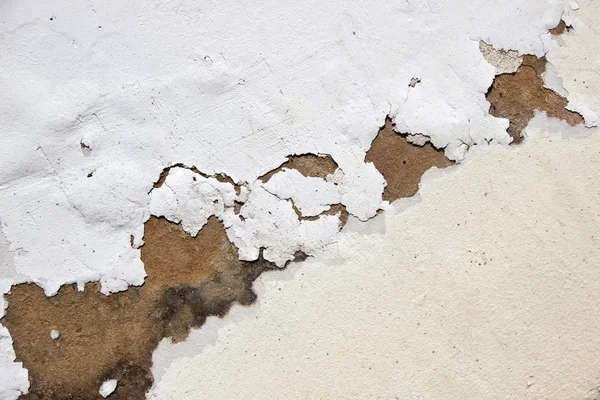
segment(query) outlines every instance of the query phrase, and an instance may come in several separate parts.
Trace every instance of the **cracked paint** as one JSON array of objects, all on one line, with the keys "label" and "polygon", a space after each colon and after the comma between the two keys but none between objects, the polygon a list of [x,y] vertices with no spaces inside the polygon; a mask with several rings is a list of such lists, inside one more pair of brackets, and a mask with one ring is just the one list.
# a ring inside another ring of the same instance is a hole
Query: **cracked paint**
[{"label": "cracked paint", "polygon": [[[74,5],[67,10],[49,3],[34,7],[19,3],[8,7],[1,40],[8,50],[1,79],[8,100],[1,120],[11,134],[0,156],[0,217],[13,273],[2,273],[0,283],[8,301],[0,357],[15,378],[0,382],[0,393],[6,397],[49,398],[144,398],[154,382],[153,351],[166,340],[179,344],[211,317],[224,317],[234,304],[248,306],[257,300],[253,283],[265,271],[281,271],[291,262],[310,259],[333,263],[356,253],[343,246],[353,233],[341,231],[348,221],[366,226],[385,219],[391,202],[416,195],[423,174],[432,167],[444,168],[522,138],[525,127],[539,111],[572,124],[594,125],[594,111],[561,84],[561,63],[547,64],[545,59],[560,59],[560,45],[580,28],[571,15],[575,3],[538,0],[526,3],[477,0],[458,5],[429,2],[337,4],[266,4],[248,8],[226,2],[200,8],[182,1],[174,10],[162,3],[151,9],[140,3]],[[190,393],[170,372],[165,383],[161,380],[150,395],[168,398],[170,389],[181,398]],[[480,266],[492,261],[483,253],[475,258]],[[218,21],[224,11],[230,23],[225,26]],[[537,387],[531,374],[525,386]],[[269,26],[268,35],[255,27]]]}]

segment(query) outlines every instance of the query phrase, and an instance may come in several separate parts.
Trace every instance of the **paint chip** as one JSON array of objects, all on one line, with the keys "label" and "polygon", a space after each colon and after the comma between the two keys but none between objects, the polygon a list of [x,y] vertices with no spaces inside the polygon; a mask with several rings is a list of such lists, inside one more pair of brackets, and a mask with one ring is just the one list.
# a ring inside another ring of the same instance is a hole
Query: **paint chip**
[{"label": "paint chip", "polygon": [[567,25],[564,20],[561,19],[557,26],[549,30],[550,33],[555,36],[561,35],[565,33],[565,32],[569,32],[574,28],[570,25]]},{"label": "paint chip", "polygon": [[117,386],[118,381],[115,379],[111,379],[102,383],[99,390],[99,394],[104,398],[106,398],[112,394],[115,390]]}]

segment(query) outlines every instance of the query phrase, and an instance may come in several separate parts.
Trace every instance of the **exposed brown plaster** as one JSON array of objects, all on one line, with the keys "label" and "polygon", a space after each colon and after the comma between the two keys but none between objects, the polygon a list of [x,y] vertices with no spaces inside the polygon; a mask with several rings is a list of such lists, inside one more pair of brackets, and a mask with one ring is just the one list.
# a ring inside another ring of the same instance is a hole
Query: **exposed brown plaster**
[{"label": "exposed brown plaster", "polygon": [[343,204],[333,204],[328,210],[324,211],[321,215],[338,215],[338,216],[340,220],[340,229],[342,229],[346,224],[348,220],[349,216],[349,214],[346,208]]},{"label": "exposed brown plaster", "polygon": [[[340,221],[339,224],[340,230],[345,226],[349,218],[349,214],[346,208],[343,204],[332,204],[329,209],[316,216],[307,217],[303,217],[299,214],[299,219],[304,220],[308,220],[313,221],[319,219],[323,215],[337,215]],[[299,211],[296,212],[299,213]]]},{"label": "exposed brown plaster", "polygon": [[309,177],[319,177],[325,179],[327,175],[333,174],[338,167],[337,163],[328,155],[303,154],[299,155],[293,155],[288,157],[288,160],[277,168],[267,173],[259,178],[264,184],[275,174],[284,168],[297,170],[303,175]]},{"label": "exposed brown plaster", "polygon": [[498,117],[507,118],[510,122],[508,132],[513,139],[513,142],[517,143],[522,140],[522,131],[534,116],[534,111],[544,111],[550,117],[564,120],[571,125],[583,124],[584,120],[580,114],[566,109],[568,101],[552,90],[544,87],[542,75],[545,71],[546,65],[545,57],[540,58],[530,55],[523,56],[523,61],[517,72],[509,74],[503,74],[497,75],[487,94],[487,99],[490,103],[490,114]]},{"label": "exposed brown plaster", "polygon": [[[30,371],[30,393],[21,397],[27,399],[99,399],[98,389],[104,380],[116,378],[119,384],[111,399],[143,399],[152,382],[151,368],[153,351],[164,336],[176,341],[185,340],[191,328],[200,327],[210,315],[224,316],[233,303],[250,304],[257,298],[252,289],[252,282],[264,271],[275,267],[261,258],[255,262],[239,261],[237,248],[228,241],[224,226],[213,216],[194,239],[178,226],[161,218],[152,217],[145,225],[145,243],[140,252],[148,275],[142,287],[131,287],[126,291],[106,296],[100,293],[98,284],[89,282],[81,292],[73,285],[63,286],[55,296],[48,298],[36,284],[23,284],[14,286],[7,298],[9,304],[2,322],[11,333],[17,358]],[[52,329],[59,331],[60,337],[53,341],[49,335]]]},{"label": "exposed brown plaster", "polygon": [[402,136],[394,131],[392,122],[388,117],[384,126],[380,129],[379,133],[372,143],[370,150],[367,152],[365,161],[373,163],[386,180],[387,184],[383,194],[383,199],[391,202],[400,198],[411,197],[417,193],[420,180],[423,173],[432,167],[444,168],[454,164],[447,159],[442,151],[435,149],[429,142],[423,146],[417,146],[410,143]]},{"label": "exposed brown plaster", "polygon": [[562,34],[570,31],[574,28],[570,25],[567,25],[564,20],[560,20],[559,24],[555,27],[549,30],[549,32],[553,35],[557,36]]},{"label": "exposed brown plaster", "polygon": [[218,181],[223,183],[227,183],[231,184],[234,188],[237,194],[239,195],[241,190],[241,186],[234,182],[232,178],[227,175],[223,173],[219,173],[214,176],[214,178]]}]

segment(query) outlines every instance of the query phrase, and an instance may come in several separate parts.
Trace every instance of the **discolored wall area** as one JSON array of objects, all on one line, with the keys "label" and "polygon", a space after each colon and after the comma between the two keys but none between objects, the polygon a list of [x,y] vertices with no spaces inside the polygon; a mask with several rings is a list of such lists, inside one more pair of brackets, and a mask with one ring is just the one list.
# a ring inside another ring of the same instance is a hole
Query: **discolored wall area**
[{"label": "discolored wall area", "polygon": [[600,133],[597,129],[600,97],[597,83],[600,4],[587,0],[578,5],[567,0],[419,2],[283,3],[274,1],[242,6],[234,1],[200,4],[189,2],[64,4],[7,1],[1,8],[0,41],[7,50],[0,64],[0,86],[5,94],[0,123],[6,133],[0,158],[0,399],[259,399],[272,398],[393,399],[600,399],[598,266],[600,262]]},{"label": "discolored wall area", "polygon": [[[252,263],[239,261],[236,248],[229,242],[222,224],[215,218],[211,219],[196,238],[191,237],[178,226],[163,219],[151,218],[145,225],[145,243],[142,249],[142,258],[148,275],[143,286],[107,296],[101,293],[97,284],[87,284],[81,292],[73,285],[63,287],[55,296],[46,297],[42,289],[33,284],[22,284],[14,286],[7,298],[9,304],[2,322],[11,332],[17,357],[29,371],[30,389],[26,397],[32,399],[86,399],[97,398],[101,383],[109,379],[116,379],[119,385],[111,397],[126,399],[143,399],[153,380],[151,370],[153,352],[161,338],[168,338],[175,342],[185,340],[191,328],[200,328],[209,315],[224,316],[233,303],[248,305],[256,299],[251,284],[261,272],[274,267],[262,260]],[[51,331],[58,331],[59,337],[51,338]]]}]

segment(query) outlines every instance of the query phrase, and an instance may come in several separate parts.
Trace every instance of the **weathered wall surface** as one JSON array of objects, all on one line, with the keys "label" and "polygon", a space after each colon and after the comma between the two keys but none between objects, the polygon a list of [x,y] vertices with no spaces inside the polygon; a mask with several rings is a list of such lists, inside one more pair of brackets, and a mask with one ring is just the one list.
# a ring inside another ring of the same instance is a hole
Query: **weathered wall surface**
[{"label": "weathered wall surface", "polygon": [[1,6],[0,42],[6,50],[0,61],[0,87],[5,95],[0,111],[4,139],[0,151],[0,377],[0,399],[28,399],[367,398],[454,399],[509,398],[594,399],[600,395],[597,361],[600,355],[600,286],[596,277],[600,263],[600,132],[595,132],[600,111],[599,3],[546,0],[497,2],[488,0],[379,2],[268,2],[246,7],[233,0],[200,4],[185,2],[80,3],[6,1]]},{"label": "weathered wall surface", "polygon": [[600,258],[600,163],[600,134],[581,140],[562,140],[559,135],[538,133],[517,149],[496,148],[474,153],[465,164],[421,185],[421,202],[396,215],[388,215],[384,234],[347,233],[341,244],[344,262],[326,264],[309,260],[287,271],[266,274],[256,285],[260,290],[258,305],[249,309],[236,308],[228,320],[213,320],[191,339],[198,344],[164,345],[157,355],[173,351],[182,356],[171,364],[150,397],[160,399],[230,398],[459,399],[584,399],[600,382],[597,361],[600,355],[600,282],[597,278]]}]

